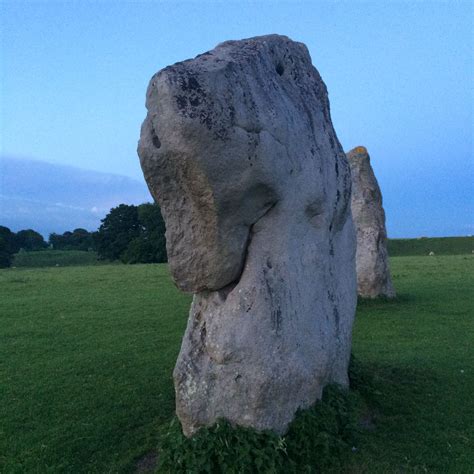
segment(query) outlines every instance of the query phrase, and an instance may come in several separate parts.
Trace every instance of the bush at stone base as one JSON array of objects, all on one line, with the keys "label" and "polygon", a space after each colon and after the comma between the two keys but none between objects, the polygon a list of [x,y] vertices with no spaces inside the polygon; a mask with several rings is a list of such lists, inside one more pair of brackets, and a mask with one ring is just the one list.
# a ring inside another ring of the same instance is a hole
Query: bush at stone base
[{"label": "bush at stone base", "polygon": [[269,431],[258,432],[251,428],[233,427],[225,420],[220,420],[211,427],[200,429],[191,439],[183,436],[179,421],[175,418],[160,438],[159,466],[158,473],[214,473],[223,472],[227,474],[256,473],[316,473],[326,469],[335,469],[342,465],[351,454],[358,430],[358,420],[364,404],[357,392],[345,390],[335,385],[325,387],[322,399],[308,409],[299,411],[284,437]]}]

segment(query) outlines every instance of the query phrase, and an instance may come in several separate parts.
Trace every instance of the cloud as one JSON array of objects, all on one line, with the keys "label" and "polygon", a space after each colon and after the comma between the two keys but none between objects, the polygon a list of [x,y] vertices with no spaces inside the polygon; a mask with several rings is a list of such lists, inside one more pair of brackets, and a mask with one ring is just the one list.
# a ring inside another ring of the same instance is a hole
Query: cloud
[{"label": "cloud", "polygon": [[0,157],[0,224],[8,227],[15,231],[27,228],[33,228],[46,236],[53,232],[60,233],[80,227],[95,231],[100,226],[100,221],[110,209],[122,203],[129,204],[137,204],[153,201],[145,183],[124,176],[102,173],[38,161],[4,157]]}]

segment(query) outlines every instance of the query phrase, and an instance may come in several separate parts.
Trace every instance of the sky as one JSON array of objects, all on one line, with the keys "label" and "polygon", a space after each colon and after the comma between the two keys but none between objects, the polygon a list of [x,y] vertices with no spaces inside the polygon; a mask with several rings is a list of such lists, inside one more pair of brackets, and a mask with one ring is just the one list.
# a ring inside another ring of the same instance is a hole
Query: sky
[{"label": "sky", "polygon": [[474,60],[474,2],[468,1],[309,1],[125,1],[0,1],[1,79],[0,108],[0,155],[35,159],[110,173],[120,174],[143,180],[136,151],[140,127],[146,112],[144,104],[147,83],[154,73],[165,66],[209,50],[222,41],[272,33],[283,34],[308,46],[313,62],[328,87],[333,124],[345,151],[362,144],[367,147],[383,194],[389,236],[396,237],[474,234],[473,94]]}]

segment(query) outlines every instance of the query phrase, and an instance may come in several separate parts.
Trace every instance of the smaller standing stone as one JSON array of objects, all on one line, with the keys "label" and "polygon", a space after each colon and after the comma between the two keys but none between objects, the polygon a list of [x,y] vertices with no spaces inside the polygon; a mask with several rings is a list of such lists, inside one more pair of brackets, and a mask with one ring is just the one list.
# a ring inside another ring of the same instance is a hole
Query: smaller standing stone
[{"label": "smaller standing stone", "polygon": [[374,298],[383,296],[391,298],[395,297],[395,291],[392,284],[389,267],[387,247],[387,237],[385,223],[385,215],[382,203],[382,195],[371,165],[369,155],[365,147],[358,146],[346,154],[351,168],[352,186],[351,208],[357,235],[356,265],[357,269],[357,284],[359,297]]}]

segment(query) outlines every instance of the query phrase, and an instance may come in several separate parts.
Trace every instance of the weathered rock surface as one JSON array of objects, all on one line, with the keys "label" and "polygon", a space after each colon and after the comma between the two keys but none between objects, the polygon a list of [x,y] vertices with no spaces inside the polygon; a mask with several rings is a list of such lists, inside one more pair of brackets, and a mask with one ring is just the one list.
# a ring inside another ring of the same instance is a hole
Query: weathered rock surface
[{"label": "weathered rock surface", "polygon": [[187,436],[221,416],[239,425],[284,432],[297,409],[315,403],[327,383],[347,385],[352,325],[356,304],[355,235],[350,212],[351,181],[348,163],[331,123],[326,87],[312,64],[306,47],[283,36],[273,35],[219,44],[214,50],[163,69],[152,78],[147,91],[147,116],[143,124],[138,150],[144,175],[151,191],[161,207],[166,224],[169,263],[174,280],[181,289],[195,293],[188,324],[174,373],[177,413]]},{"label": "weathered rock surface", "polygon": [[387,248],[387,237],[385,223],[385,215],[382,203],[382,194],[370,163],[370,157],[365,147],[356,147],[347,154],[351,170],[352,184],[351,208],[357,236],[357,244],[356,261],[358,294],[363,297],[372,298],[383,296],[391,298],[396,296],[392,283],[390,273]]}]

